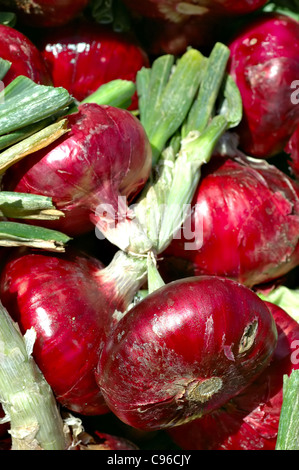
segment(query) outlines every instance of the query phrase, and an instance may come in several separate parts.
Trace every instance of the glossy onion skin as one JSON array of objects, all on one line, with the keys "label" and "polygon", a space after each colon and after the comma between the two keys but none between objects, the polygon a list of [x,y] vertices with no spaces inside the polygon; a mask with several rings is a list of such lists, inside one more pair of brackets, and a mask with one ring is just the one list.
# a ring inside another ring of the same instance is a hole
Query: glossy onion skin
[{"label": "glossy onion skin", "polygon": [[[145,52],[137,43],[133,36],[128,33],[116,33],[109,27],[86,21],[72,23],[62,28],[58,28],[43,36],[39,42],[39,47],[51,74],[54,86],[62,86],[80,102],[94,92],[103,84],[115,79],[122,79],[135,82],[137,72],[144,66],[149,66],[149,60]],[[137,106],[137,94],[132,104],[135,109]]]},{"label": "glossy onion skin", "polygon": [[298,125],[294,133],[293,133],[284,150],[289,156],[288,160],[290,167],[291,170],[295,178],[299,181],[299,125]]},{"label": "glossy onion skin", "polygon": [[[165,254],[170,259],[187,260],[195,276],[203,274],[225,276],[232,278],[250,287],[281,277],[299,264],[299,186],[285,174],[264,160],[241,158],[231,158],[214,156],[203,170],[202,177],[192,202],[191,231],[196,234],[194,239],[188,240],[183,230],[180,239],[173,239]],[[196,240],[201,242],[198,249],[186,249],[186,244]]]},{"label": "glossy onion skin", "polygon": [[108,203],[117,211],[119,194],[131,199],[143,187],[149,175],[151,169],[152,157],[150,145],[144,129],[139,120],[128,111],[112,107],[93,104],[80,105],[79,112],[68,116],[70,131],[51,145],[27,157],[12,167],[6,172],[3,182],[3,189],[26,193],[41,194],[52,198],[55,205],[58,209],[64,212],[65,216],[56,221],[44,222],[33,222],[50,228],[59,230],[71,236],[76,236],[92,230],[94,226],[90,219],[94,214],[99,204]]},{"label": "glossy onion skin", "polygon": [[[146,17],[161,18],[177,23],[189,19],[194,15],[188,14],[188,6],[192,7],[201,6],[205,7],[210,10],[211,15],[220,14],[234,15],[250,13],[265,5],[266,0],[204,0],[200,0],[183,2],[179,0],[143,0],[142,2],[134,0],[124,0],[124,2],[130,10]],[[185,14],[181,12],[185,10]]]},{"label": "glossy onion skin", "polygon": [[[283,399],[283,375],[290,375],[291,371],[299,368],[298,350],[299,338],[299,325],[281,308],[267,302],[268,307],[274,317],[278,332],[278,342],[270,364],[254,382],[224,406],[199,420],[168,430],[169,435],[182,449],[203,450],[275,450],[280,413]],[[297,355],[294,347],[294,343],[297,347]]]},{"label": "glossy onion skin", "polygon": [[56,27],[61,25],[65,25],[80,14],[88,4],[88,0],[21,0],[23,1],[15,0],[1,0],[0,5],[16,13],[19,21],[26,25],[33,27]]},{"label": "glossy onion skin", "polygon": [[239,87],[243,103],[243,120],[236,130],[240,138],[240,148],[249,155],[260,158],[268,158],[282,151],[287,141],[299,122],[299,108],[292,96],[294,92],[292,85],[299,77],[299,23],[288,16],[276,14],[269,14],[262,17],[241,30],[237,36],[229,43],[230,55],[228,70]]},{"label": "glossy onion skin", "polygon": [[[154,292],[138,304],[121,319],[106,342],[101,353],[96,375],[98,383],[109,407],[122,421],[131,426],[146,430],[162,429],[194,419],[217,408],[241,391],[267,366],[276,344],[276,329],[272,316],[264,304],[251,290],[231,280],[209,276],[204,276],[175,281],[168,284]],[[248,341],[244,340],[248,332]]]},{"label": "glossy onion skin", "polygon": [[3,80],[4,85],[6,86],[18,76],[23,75],[28,77],[36,83],[43,85],[51,85],[52,81],[48,70],[41,54],[37,48],[24,34],[9,26],[4,25],[0,25],[0,56],[2,59],[10,61],[12,64],[9,70]]},{"label": "glossy onion skin", "polygon": [[98,359],[98,349],[104,337],[104,319],[110,317],[110,311],[114,312],[113,297],[113,286],[107,286],[104,291],[97,277],[103,266],[98,260],[79,254],[59,255],[19,249],[14,252],[3,267],[0,282],[0,296],[3,304],[24,333],[33,326],[36,331],[37,336],[32,355],[51,387],[59,403],[71,410],[86,415],[92,415],[106,413],[107,409],[102,395],[94,378],[94,372]]}]

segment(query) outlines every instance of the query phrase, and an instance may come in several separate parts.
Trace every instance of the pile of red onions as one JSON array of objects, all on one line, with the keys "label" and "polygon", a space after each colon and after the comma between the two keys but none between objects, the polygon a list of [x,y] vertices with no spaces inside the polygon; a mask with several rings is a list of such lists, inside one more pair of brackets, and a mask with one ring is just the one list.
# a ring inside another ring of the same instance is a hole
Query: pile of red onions
[{"label": "pile of red onions", "polygon": [[[34,44],[17,29],[0,24],[0,57],[13,63],[4,80],[5,86],[21,74],[38,83],[65,88],[74,99],[74,107],[64,110],[68,131],[47,146],[26,155],[1,175],[1,191],[48,196],[63,215],[59,220],[24,220],[29,224],[57,230],[75,239],[61,254],[22,246],[5,252],[1,258],[0,301],[23,333],[35,333],[24,342],[54,395],[53,402],[83,418],[113,414],[123,425],[141,432],[164,431],[182,450],[275,450],[283,399],[283,379],[298,367],[299,324],[284,310],[256,294],[296,270],[299,264],[299,118],[298,97],[299,61],[299,22],[281,14],[260,14],[267,0],[162,0],[122,0],[139,32],[115,32],[112,27],[96,22],[88,1],[29,0],[25,2],[0,0],[0,7],[15,12],[22,27],[44,32]],[[139,85],[128,110],[84,101],[101,86],[117,78]],[[181,55],[192,43],[209,48],[222,21],[240,21],[246,17],[255,19],[228,41],[229,49],[218,41],[209,58],[190,47],[188,59],[166,56],[150,65],[153,57],[164,52]],[[83,433],[77,450],[139,450],[135,444],[99,430],[93,436]],[[96,226],[111,243],[113,258],[106,264],[84,244]],[[180,210],[165,214],[173,201],[190,200],[190,212],[177,233],[168,228],[173,217],[177,228],[181,223]],[[281,153],[287,159],[291,176],[266,160]],[[1,423],[4,413],[0,407],[0,437],[7,436],[9,415]],[[227,73],[217,78],[215,70]],[[174,87],[173,76],[181,77]]]}]

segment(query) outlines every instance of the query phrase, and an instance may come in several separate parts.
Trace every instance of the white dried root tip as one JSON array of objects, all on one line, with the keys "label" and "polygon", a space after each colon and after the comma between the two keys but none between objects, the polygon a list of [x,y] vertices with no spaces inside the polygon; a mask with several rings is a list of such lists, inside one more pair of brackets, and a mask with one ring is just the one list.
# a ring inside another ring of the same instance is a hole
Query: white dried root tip
[{"label": "white dried root tip", "polygon": [[35,437],[39,430],[39,426],[37,422],[30,425],[22,427],[16,427],[12,430],[7,431],[12,435],[12,450],[16,449],[19,450],[42,450],[38,442]]},{"label": "white dried root tip", "polygon": [[80,444],[81,443],[80,436],[81,433],[84,433],[84,428],[80,419],[71,415],[72,414],[68,414],[68,416],[63,420],[64,422],[64,433],[66,438],[67,446],[67,450],[76,450]]}]

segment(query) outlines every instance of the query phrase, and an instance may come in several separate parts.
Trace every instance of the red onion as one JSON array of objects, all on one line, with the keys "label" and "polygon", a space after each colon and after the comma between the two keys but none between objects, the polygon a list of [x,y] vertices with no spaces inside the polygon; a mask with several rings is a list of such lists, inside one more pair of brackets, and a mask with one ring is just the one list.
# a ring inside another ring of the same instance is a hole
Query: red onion
[{"label": "red onion", "polygon": [[290,375],[291,371],[299,368],[298,352],[299,338],[299,325],[282,308],[266,302],[275,320],[278,332],[278,342],[270,364],[255,381],[242,392],[220,408],[212,413],[185,425],[169,429],[168,433],[182,449],[203,450],[275,450],[280,414],[283,398],[283,375]]},{"label": "red onion", "polygon": [[[289,164],[292,172],[296,179],[299,181],[299,124],[284,149],[287,154],[289,154]],[[299,81],[298,83],[298,89],[299,87]],[[298,103],[299,105],[299,100]]]},{"label": "red onion", "polygon": [[74,236],[91,231],[94,226],[92,222],[97,223],[98,219],[95,215],[98,206],[105,203],[110,204],[120,216],[118,195],[129,199],[133,198],[144,185],[150,173],[152,161],[151,148],[145,132],[139,120],[128,111],[108,106],[100,106],[96,104],[86,104],[79,106],[79,111],[68,116],[70,132],[49,146],[27,157],[11,167],[6,173],[3,181],[2,190],[39,194],[51,197],[56,208],[64,212],[66,217],[53,222],[37,222],[42,225],[59,230],[69,235]]},{"label": "red onion", "polygon": [[78,437],[79,441],[78,450],[114,450],[118,451],[123,450],[139,450],[137,446],[132,442],[122,437],[115,436],[110,434],[95,431],[94,436],[92,436],[86,433],[81,433]]},{"label": "red onion", "polygon": [[15,0],[0,0],[0,6],[3,6],[16,13],[19,20],[24,24],[33,27],[53,27],[67,24],[74,18],[80,14],[88,4],[88,0],[21,0],[23,1]]},{"label": "red onion", "polygon": [[[61,28],[56,28],[43,36],[39,43],[39,47],[51,73],[54,86],[62,86],[79,101],[83,101],[88,96],[94,92],[103,84],[116,79],[122,79],[135,82],[137,72],[144,66],[149,66],[149,61],[147,55],[131,34],[114,32],[111,28],[91,22],[81,21],[72,23]],[[137,108],[137,94],[132,106]]]},{"label": "red onion", "polygon": [[294,98],[295,90],[292,88],[298,79],[299,73],[299,64],[298,60],[299,48],[299,22],[287,16],[273,13],[262,17],[243,28],[229,44],[231,54],[228,69],[238,86],[242,97],[244,113],[242,122],[236,130],[240,137],[240,146],[245,153],[255,157],[268,158],[282,151],[287,141],[299,123],[299,108]]},{"label": "red onion", "polygon": [[175,281],[157,289],[131,309],[118,323],[107,339],[101,352],[96,374],[98,383],[109,407],[122,421],[131,426],[146,430],[152,430],[164,428],[192,420],[222,406],[226,402],[241,391],[267,366],[276,344],[276,331],[274,321],[267,307],[251,290],[234,281],[213,276],[204,276]]},{"label": "red onion", "polygon": [[[2,438],[6,435],[9,428],[9,423],[0,423],[0,438]],[[1,406],[0,407],[0,420],[2,420],[4,418],[5,414]]]},{"label": "red onion", "polygon": [[145,47],[149,54],[156,56],[167,54],[181,55],[191,46],[201,50],[204,48],[209,48],[215,44],[215,37],[219,30],[220,19],[210,15],[206,16],[192,17],[177,23],[158,18],[144,18],[141,24],[137,23],[136,28],[140,31],[139,33]]},{"label": "red onion", "polygon": [[135,294],[135,284],[141,281],[135,281],[134,272],[121,264],[119,257],[106,268],[95,258],[71,251],[66,254],[59,255],[42,252],[36,252],[25,249],[16,249],[1,269],[0,290],[1,301],[12,317],[19,325],[23,333],[33,327],[37,335],[32,355],[52,389],[58,402],[73,411],[87,415],[102,414],[108,411],[102,395],[94,377],[94,371],[98,361],[99,349],[114,320],[114,310],[124,311]]},{"label": "red onion", "polygon": [[52,84],[51,78],[41,54],[36,47],[24,34],[9,26],[4,25],[0,25],[0,57],[5,60],[9,61],[12,65],[3,80],[5,86],[15,79],[18,75],[23,75],[28,77],[35,82],[39,84],[48,85]]},{"label": "red onion", "polygon": [[181,230],[178,237],[173,239],[165,254],[165,265],[168,259],[189,261],[193,274],[213,274],[232,278],[250,287],[282,276],[298,265],[299,261],[299,187],[292,179],[272,165],[263,160],[243,157],[232,159],[215,155],[203,169],[202,176],[193,200],[191,217],[186,224],[186,229]]},{"label": "red onion", "polygon": [[[96,365],[98,346],[102,339],[102,314],[108,309],[107,300],[104,295],[100,295],[97,285],[97,272],[103,268],[100,262],[79,257],[72,259],[48,255],[44,253],[18,253],[7,263],[2,272],[1,283],[1,296],[3,303],[11,315],[19,324],[23,332],[34,326],[37,333],[37,340],[34,347],[34,356],[47,381],[51,386],[59,402],[75,411],[89,414],[107,412],[105,403],[90,371]],[[79,321],[81,315],[84,321]]]},{"label": "red onion", "polygon": [[266,4],[267,0],[195,0],[197,1],[190,0],[183,2],[179,0],[144,0],[141,2],[134,0],[124,0],[124,2],[129,9],[139,14],[147,17],[162,18],[169,20],[176,23],[189,19],[193,16],[205,15],[206,13],[217,14],[236,15],[249,13],[254,11]]}]

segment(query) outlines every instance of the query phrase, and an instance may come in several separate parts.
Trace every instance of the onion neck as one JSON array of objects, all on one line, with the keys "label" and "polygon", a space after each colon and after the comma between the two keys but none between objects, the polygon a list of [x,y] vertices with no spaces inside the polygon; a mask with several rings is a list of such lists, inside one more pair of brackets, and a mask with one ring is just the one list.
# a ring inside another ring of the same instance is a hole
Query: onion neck
[{"label": "onion neck", "polygon": [[107,267],[97,273],[97,281],[101,289],[105,294],[107,300],[108,308],[106,312],[107,317],[105,321],[105,325],[106,333],[109,333],[110,329],[116,325],[118,321],[126,312],[132,303],[135,296],[147,279],[147,256],[138,256],[126,253],[119,250]]},{"label": "onion neck", "polygon": [[103,84],[94,92],[87,97],[82,101],[78,103],[71,107],[67,114],[71,114],[78,111],[78,106],[88,103],[94,103],[94,104],[111,106],[119,108],[126,109],[131,105],[133,96],[136,90],[135,84],[132,81],[120,79],[116,79],[104,84]]}]

